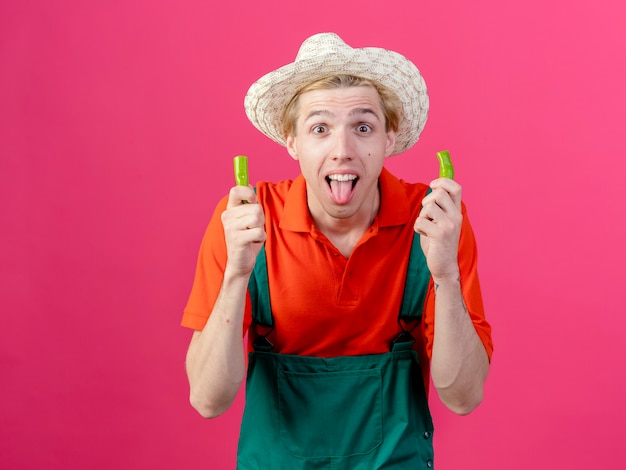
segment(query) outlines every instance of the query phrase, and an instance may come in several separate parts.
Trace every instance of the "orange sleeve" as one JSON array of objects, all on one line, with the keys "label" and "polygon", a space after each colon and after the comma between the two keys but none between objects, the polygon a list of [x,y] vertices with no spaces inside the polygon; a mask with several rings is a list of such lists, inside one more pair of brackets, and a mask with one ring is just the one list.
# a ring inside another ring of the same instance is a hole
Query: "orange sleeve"
[{"label": "orange sleeve", "polygon": [[[217,205],[204,235],[199,251],[194,279],[190,295],[183,313],[181,325],[198,331],[203,329],[210,315],[221,288],[227,257],[227,252],[221,216],[226,207],[228,198],[224,197]],[[246,303],[246,313],[244,319],[244,334],[250,323],[250,301],[248,296]]]},{"label": "orange sleeve", "polygon": [[[485,315],[477,268],[477,248],[474,234],[467,216],[465,205],[463,203],[462,208],[463,218],[459,246],[459,265],[463,298],[477,333],[484,346],[490,361],[492,356],[493,346],[491,335],[491,327],[486,320]],[[425,304],[424,319],[423,325],[428,357],[432,358],[432,349],[434,334],[434,316],[435,304],[434,285],[431,281]]]}]

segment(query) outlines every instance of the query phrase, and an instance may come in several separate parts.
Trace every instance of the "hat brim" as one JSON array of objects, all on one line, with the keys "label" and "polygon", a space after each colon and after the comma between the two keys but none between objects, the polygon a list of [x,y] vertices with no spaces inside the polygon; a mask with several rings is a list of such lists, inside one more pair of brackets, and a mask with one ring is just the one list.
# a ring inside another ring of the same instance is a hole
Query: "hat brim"
[{"label": "hat brim", "polygon": [[326,77],[339,74],[355,75],[379,83],[396,94],[402,103],[402,111],[396,135],[396,143],[392,155],[398,154],[407,150],[417,142],[427,120],[429,101],[425,83],[417,67],[405,57],[393,51],[380,48],[350,48],[333,33],[334,39],[342,42],[338,48],[336,44],[331,47],[317,47],[315,54],[303,57],[299,54],[295,61],[263,76],[249,88],[244,101],[245,110],[249,119],[257,129],[279,144],[285,146],[286,142],[283,133],[282,116],[285,108],[297,91],[309,84]]}]

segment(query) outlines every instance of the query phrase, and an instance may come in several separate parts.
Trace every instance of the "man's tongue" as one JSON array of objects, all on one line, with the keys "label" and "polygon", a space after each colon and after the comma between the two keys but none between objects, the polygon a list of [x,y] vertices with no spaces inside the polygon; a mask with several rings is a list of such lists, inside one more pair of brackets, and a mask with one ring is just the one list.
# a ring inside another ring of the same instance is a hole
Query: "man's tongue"
[{"label": "man's tongue", "polygon": [[349,202],[351,198],[353,186],[353,181],[342,181],[330,180],[331,194],[331,198],[335,204],[345,204]]}]

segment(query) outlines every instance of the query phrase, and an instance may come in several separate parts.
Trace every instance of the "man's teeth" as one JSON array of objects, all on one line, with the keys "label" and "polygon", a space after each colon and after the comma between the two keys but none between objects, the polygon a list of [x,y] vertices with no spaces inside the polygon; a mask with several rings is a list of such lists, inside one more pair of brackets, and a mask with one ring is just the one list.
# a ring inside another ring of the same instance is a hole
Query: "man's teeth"
[{"label": "man's teeth", "polygon": [[330,180],[341,181],[345,182],[348,181],[352,181],[358,178],[356,177],[358,176],[351,174],[332,174],[328,176],[329,181]]}]

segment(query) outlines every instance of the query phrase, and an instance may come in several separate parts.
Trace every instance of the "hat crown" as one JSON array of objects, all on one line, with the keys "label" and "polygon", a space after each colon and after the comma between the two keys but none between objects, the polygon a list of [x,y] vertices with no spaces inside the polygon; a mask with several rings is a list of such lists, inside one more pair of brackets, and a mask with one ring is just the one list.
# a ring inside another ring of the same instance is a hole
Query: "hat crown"
[{"label": "hat crown", "polygon": [[331,53],[337,53],[343,50],[353,49],[345,43],[336,33],[318,33],[306,39],[302,44],[296,56],[296,62],[309,59],[307,58],[317,57]]}]

